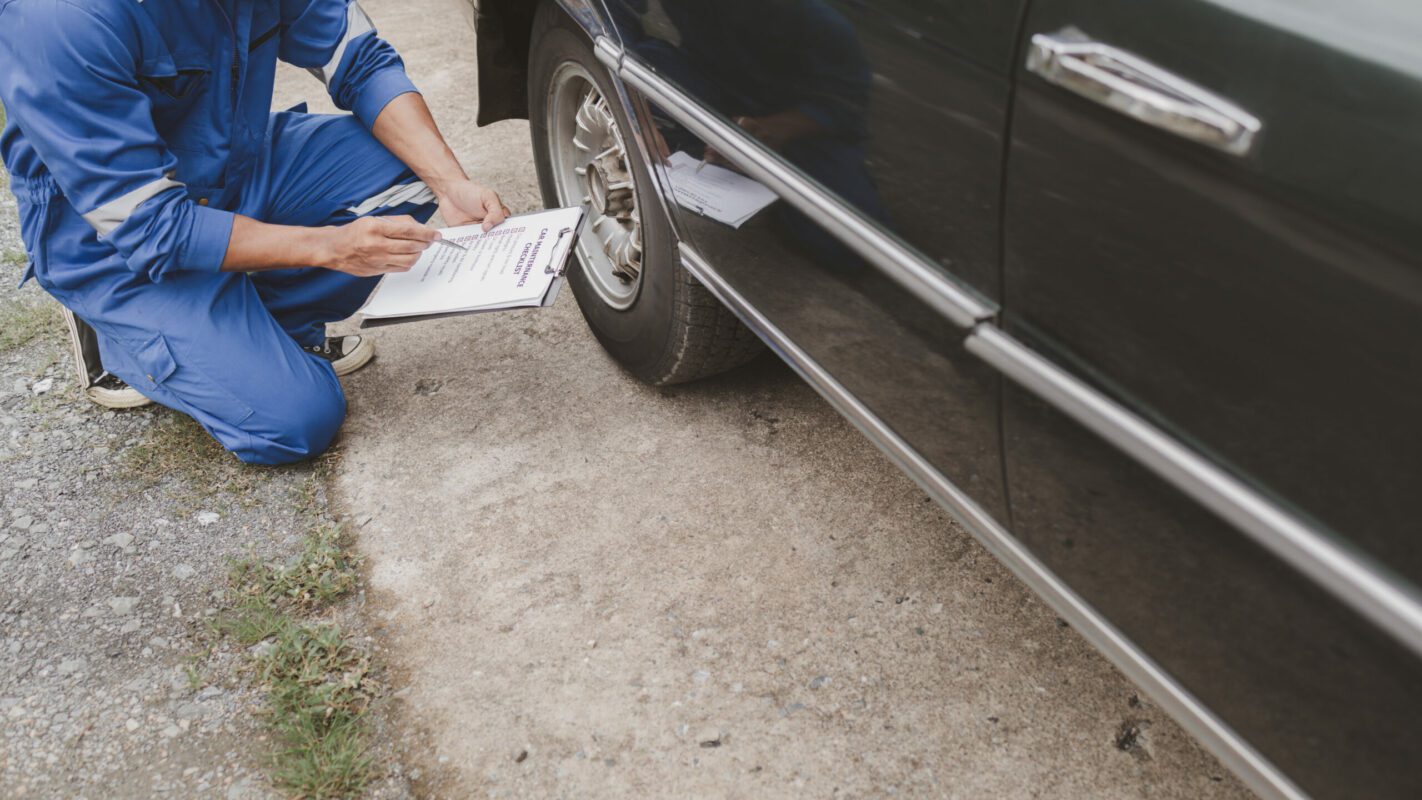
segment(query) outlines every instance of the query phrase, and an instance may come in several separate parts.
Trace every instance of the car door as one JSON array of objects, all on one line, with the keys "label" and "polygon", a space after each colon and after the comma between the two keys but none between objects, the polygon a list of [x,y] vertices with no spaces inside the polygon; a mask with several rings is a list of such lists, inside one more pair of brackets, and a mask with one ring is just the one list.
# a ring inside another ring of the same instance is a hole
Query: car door
[{"label": "car door", "polygon": [[999,381],[994,371],[962,350],[964,328],[993,313],[997,293],[1002,139],[1019,3],[910,0],[873,4],[816,0],[729,0],[712,4],[683,0],[608,0],[622,48],[620,74],[644,108],[663,155],[682,152],[699,159],[707,156],[766,183],[780,199],[738,228],[678,207],[675,212],[684,263],[744,317],[751,314],[778,350],[881,445],[892,438],[904,458],[950,479],[953,505],[962,513],[1006,520],[997,430]]},{"label": "car door", "polygon": [[[1010,362],[1006,349],[979,348],[1018,379],[1004,394],[1005,456],[1015,534],[1230,727],[1306,792],[1329,797],[1422,797],[1418,615],[1422,460],[1422,201],[1422,7],[1404,3],[1246,0],[1034,0],[1024,30],[1007,168],[1003,322],[1008,336],[1046,360]],[[1226,759],[1270,793],[1290,790],[1245,756]]]}]

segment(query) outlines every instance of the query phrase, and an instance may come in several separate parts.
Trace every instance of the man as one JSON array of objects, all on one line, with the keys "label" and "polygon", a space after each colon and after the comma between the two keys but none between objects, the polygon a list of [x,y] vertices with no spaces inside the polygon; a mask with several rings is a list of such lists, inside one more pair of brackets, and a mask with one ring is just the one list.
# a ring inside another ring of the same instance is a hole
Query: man
[{"label": "man", "polygon": [[[369,362],[373,347],[355,337],[327,341],[324,326],[359,309],[383,273],[407,270],[438,235],[422,224],[439,206],[447,223],[497,225],[509,213],[495,193],[467,179],[397,57],[354,0],[0,0],[0,98],[9,116],[0,147],[19,206],[32,277],[68,310],[80,365],[102,358],[89,397],[114,407],[156,401],[190,415],[246,463],[276,464],[301,460],[326,449],[344,417],[345,399],[336,377]],[[315,73],[347,115],[269,113],[277,58]]]}]

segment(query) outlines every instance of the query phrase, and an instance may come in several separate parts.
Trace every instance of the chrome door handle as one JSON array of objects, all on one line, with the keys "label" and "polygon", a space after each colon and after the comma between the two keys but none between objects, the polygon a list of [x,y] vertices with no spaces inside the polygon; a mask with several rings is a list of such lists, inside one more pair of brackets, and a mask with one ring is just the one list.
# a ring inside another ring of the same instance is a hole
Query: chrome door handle
[{"label": "chrome door handle", "polygon": [[1240,157],[1248,153],[1262,125],[1258,118],[1234,104],[1127,51],[1087,39],[1071,28],[1055,34],[1037,34],[1032,37],[1026,67],[1050,82],[1155,127]]}]

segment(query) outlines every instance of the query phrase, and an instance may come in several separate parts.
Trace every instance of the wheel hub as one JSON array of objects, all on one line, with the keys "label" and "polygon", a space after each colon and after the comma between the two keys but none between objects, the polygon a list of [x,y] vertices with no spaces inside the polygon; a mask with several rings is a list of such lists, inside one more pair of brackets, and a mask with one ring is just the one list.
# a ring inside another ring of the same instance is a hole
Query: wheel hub
[{"label": "wheel hub", "polygon": [[610,264],[612,275],[626,287],[635,283],[641,272],[642,245],[634,182],[628,162],[628,154],[611,109],[606,100],[595,87],[589,86],[576,114],[573,143],[581,155],[579,164],[574,170],[581,180],[582,201],[592,206],[590,226]]}]

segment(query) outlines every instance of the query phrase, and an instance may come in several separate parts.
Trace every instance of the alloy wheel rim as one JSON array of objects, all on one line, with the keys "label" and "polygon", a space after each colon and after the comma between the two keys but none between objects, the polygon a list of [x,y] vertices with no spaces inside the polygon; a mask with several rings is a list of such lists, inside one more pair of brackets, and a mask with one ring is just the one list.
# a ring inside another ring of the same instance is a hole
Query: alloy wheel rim
[{"label": "alloy wheel rim", "polygon": [[636,186],[631,169],[631,156],[610,104],[584,67],[568,61],[555,74],[549,96],[549,151],[552,156],[554,181],[560,205],[588,205],[588,225],[578,244],[578,255],[591,285],[605,304],[622,310],[633,305],[642,281],[642,235]]}]

